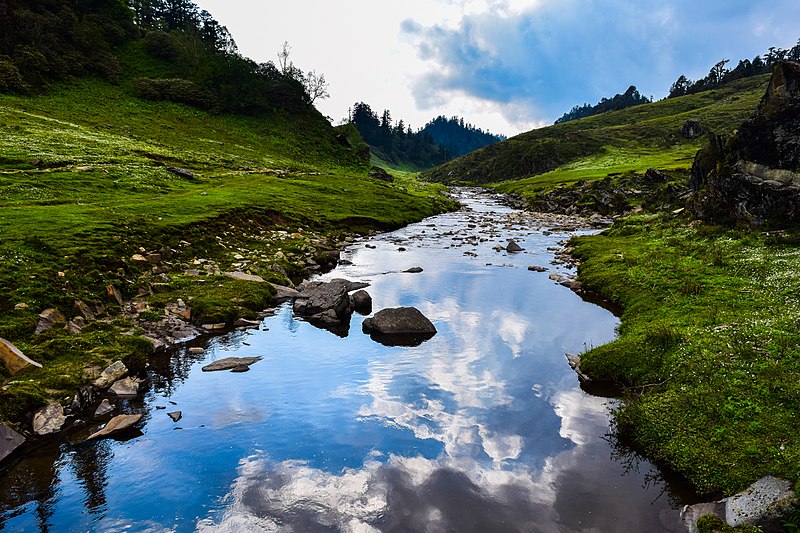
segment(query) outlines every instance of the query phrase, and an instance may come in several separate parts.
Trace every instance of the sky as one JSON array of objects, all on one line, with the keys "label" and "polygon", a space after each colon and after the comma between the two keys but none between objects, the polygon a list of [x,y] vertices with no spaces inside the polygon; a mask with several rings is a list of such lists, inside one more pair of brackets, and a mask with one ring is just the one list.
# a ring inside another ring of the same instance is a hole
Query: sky
[{"label": "sky", "polygon": [[276,61],[284,41],[291,46],[290,60],[302,70],[325,74],[330,96],[314,105],[336,125],[346,118],[353,103],[365,101],[379,115],[388,108],[394,121],[401,119],[416,130],[438,115],[464,117],[465,121],[490,132],[509,136],[550,124],[574,106],[598,101],[636,85],[642,95],[663,98],[679,75],[702,79],[719,59],[730,59],[732,64],[765,52],[770,47],[791,48],[800,39],[800,0],[402,0],[288,0],[194,0],[232,33],[241,54],[258,62]]}]

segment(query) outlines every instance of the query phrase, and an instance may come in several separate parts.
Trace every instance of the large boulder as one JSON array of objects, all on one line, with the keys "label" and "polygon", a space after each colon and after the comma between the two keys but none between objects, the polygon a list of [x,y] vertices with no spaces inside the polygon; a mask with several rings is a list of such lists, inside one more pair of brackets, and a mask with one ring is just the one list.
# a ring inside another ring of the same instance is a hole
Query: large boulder
[{"label": "large boulder", "polygon": [[300,289],[300,294],[295,300],[293,307],[294,314],[307,318],[309,322],[319,327],[329,329],[335,332],[342,330],[346,335],[353,309],[353,305],[349,293],[367,287],[369,284],[340,279],[334,279],[329,282],[311,282],[303,284]]},{"label": "large boulder", "polygon": [[354,292],[352,296],[352,305],[354,310],[360,314],[365,315],[371,313],[372,309],[372,299],[370,295],[367,291],[363,290],[359,290]]},{"label": "large boulder", "polygon": [[412,307],[402,307],[384,309],[376,313],[373,317],[365,319],[362,325],[363,331],[370,334],[373,339],[383,344],[392,346],[397,345],[413,346],[418,345],[434,336],[438,332],[432,322],[417,309]]},{"label": "large boulder", "polygon": [[0,338],[0,356],[9,372],[13,375],[21,371],[32,368],[41,368],[42,365],[26,356],[23,352],[7,340]]}]

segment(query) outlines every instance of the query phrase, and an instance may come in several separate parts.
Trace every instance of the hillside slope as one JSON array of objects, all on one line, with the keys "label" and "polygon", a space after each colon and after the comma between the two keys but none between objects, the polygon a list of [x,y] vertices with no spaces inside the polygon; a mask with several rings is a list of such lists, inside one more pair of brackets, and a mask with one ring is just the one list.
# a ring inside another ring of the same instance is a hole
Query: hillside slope
[{"label": "hillside slope", "polygon": [[751,114],[764,92],[767,82],[766,75],[736,81],[720,89],[620,110],[531,131],[492,145],[440,166],[422,175],[429,180],[447,183],[463,182],[477,184],[494,184],[509,181],[508,187],[500,187],[507,192],[518,192],[586,179],[600,179],[609,174],[644,170],[650,167],[662,169],[687,168],[700,145],[700,139],[686,139],[680,135],[681,127],[689,120],[699,121],[705,129],[720,133],[732,131]]}]

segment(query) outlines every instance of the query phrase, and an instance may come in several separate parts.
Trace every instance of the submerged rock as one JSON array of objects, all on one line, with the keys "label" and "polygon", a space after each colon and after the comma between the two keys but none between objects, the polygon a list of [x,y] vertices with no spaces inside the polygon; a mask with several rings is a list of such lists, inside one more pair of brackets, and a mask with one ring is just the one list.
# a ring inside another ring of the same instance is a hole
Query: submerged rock
[{"label": "submerged rock", "polygon": [[31,368],[42,368],[41,364],[29,358],[20,350],[10,342],[4,339],[0,338],[0,356],[9,372],[13,375],[21,371]]},{"label": "submerged rock", "polygon": [[373,339],[382,344],[393,346],[398,345],[404,345],[409,346],[418,345],[434,336],[438,332],[432,322],[417,309],[412,307],[401,307],[384,309],[376,313],[373,317],[365,319],[362,325],[363,331],[370,334]]},{"label": "submerged rock", "polygon": [[92,434],[85,440],[89,441],[104,438],[121,432],[131,427],[141,419],[143,415],[141,414],[131,414],[127,415],[119,415],[111,419],[104,427],[104,428]]},{"label": "submerged rock", "polygon": [[230,370],[243,366],[248,367],[253,364],[263,359],[262,357],[259,356],[255,357],[231,357],[220,359],[202,367],[202,371],[206,372]]}]

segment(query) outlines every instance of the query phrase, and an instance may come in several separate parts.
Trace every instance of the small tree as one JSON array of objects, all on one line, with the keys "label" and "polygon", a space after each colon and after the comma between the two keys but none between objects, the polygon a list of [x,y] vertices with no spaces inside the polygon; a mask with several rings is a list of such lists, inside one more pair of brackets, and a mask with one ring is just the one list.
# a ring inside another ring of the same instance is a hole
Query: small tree
[{"label": "small tree", "polygon": [[304,77],[303,84],[309,104],[313,104],[317,99],[324,99],[329,98],[328,88],[328,84],[325,79],[324,74],[317,75],[315,71],[311,70]]}]

